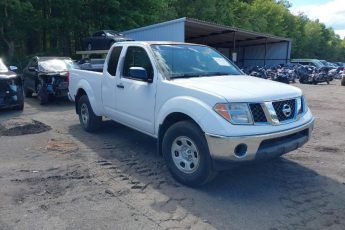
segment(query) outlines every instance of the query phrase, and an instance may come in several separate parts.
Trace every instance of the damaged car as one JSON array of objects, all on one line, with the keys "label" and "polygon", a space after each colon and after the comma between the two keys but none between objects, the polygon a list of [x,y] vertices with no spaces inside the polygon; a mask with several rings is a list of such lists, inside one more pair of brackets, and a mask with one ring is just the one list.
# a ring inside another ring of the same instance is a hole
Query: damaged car
[{"label": "damaged car", "polygon": [[70,57],[39,57],[35,56],[37,57],[32,58],[27,66],[23,71],[24,91],[26,97],[32,97],[33,94],[36,94],[39,100],[41,105],[47,104],[51,100],[55,98],[67,97],[68,90],[69,74],[69,70],[73,68],[79,68],[73,61]]},{"label": "damaged car", "polygon": [[23,110],[24,106],[23,90],[21,78],[14,71],[18,68],[14,66],[10,66],[9,70],[0,58],[0,109],[7,108],[12,108],[18,110]]}]

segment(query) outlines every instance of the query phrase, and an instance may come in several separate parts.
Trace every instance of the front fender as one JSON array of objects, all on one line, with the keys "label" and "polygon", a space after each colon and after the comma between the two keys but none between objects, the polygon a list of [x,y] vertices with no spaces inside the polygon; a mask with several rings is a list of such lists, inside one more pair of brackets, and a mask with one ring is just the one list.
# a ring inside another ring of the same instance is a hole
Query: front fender
[{"label": "front fender", "polygon": [[96,95],[95,95],[94,91],[88,81],[81,79],[78,83],[76,88],[77,88],[76,94],[81,89],[83,89],[85,91],[88,97],[89,101],[94,113],[98,116],[99,116],[102,114],[102,110],[100,106],[98,105],[101,103],[97,103]]},{"label": "front fender", "polygon": [[192,118],[200,127],[204,132],[209,133],[218,133],[224,131],[224,133],[226,128],[222,119],[217,113],[213,111],[212,107],[211,107],[204,102],[198,99],[192,97],[184,96],[176,97],[169,100],[164,103],[160,108],[158,112],[155,127],[155,133],[158,135],[160,125],[163,123],[167,116],[173,113],[182,113]]}]

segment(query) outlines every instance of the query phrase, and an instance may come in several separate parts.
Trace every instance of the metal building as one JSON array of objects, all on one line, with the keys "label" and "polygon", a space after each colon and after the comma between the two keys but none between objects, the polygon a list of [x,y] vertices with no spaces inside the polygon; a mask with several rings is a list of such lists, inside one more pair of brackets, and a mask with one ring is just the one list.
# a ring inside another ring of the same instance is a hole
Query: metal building
[{"label": "metal building", "polygon": [[214,47],[236,63],[239,67],[260,66],[273,66],[289,62],[291,50],[291,39],[242,29],[189,18],[184,17],[179,19],[156,24],[127,31],[121,33],[136,40],[145,41],[171,41],[196,43],[208,45]]}]

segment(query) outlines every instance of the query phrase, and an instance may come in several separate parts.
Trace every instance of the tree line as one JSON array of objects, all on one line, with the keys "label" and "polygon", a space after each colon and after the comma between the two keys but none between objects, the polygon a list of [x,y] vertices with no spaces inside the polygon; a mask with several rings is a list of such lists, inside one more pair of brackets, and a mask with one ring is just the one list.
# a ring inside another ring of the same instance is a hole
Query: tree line
[{"label": "tree line", "polygon": [[286,0],[155,0],[28,0],[0,0],[0,57],[4,58],[9,62],[16,63],[21,66],[25,63],[28,58],[34,55],[55,55],[74,56],[75,51],[81,49],[80,38],[89,36],[91,32],[103,29],[110,29],[122,31],[181,17],[189,17],[217,23],[290,38],[293,38],[292,57],[297,58],[316,58],[334,61],[345,61],[345,39],[336,35],[333,29],[328,27],[316,20],[311,20],[305,15],[293,15],[289,10],[291,4]]}]

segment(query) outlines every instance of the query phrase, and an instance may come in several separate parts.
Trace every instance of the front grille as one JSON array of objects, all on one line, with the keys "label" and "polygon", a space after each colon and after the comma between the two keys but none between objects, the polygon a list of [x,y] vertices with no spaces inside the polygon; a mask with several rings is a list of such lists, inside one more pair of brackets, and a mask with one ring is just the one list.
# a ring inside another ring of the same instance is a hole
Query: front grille
[{"label": "front grille", "polygon": [[[273,102],[272,104],[274,108],[277,115],[278,119],[280,122],[292,119],[295,117],[295,113],[296,101],[295,99],[290,99],[292,100],[286,100]],[[287,108],[290,108],[290,112],[288,114],[289,109]],[[285,109],[285,114],[284,112]]]},{"label": "front grille", "polygon": [[253,118],[254,122],[256,123],[263,122],[267,122],[267,120],[264,112],[260,104],[258,103],[252,103],[254,104],[249,104],[250,108]]}]

